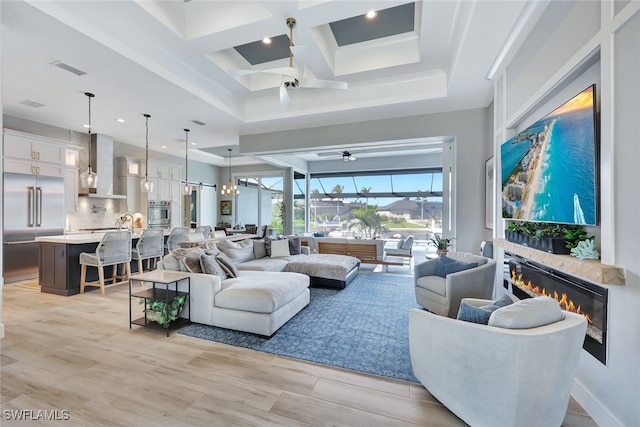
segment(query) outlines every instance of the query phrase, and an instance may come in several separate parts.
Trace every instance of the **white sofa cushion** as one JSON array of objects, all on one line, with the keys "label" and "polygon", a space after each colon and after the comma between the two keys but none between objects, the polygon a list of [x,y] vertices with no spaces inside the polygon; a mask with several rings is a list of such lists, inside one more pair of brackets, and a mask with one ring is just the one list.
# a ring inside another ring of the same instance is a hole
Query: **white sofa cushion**
[{"label": "white sofa cushion", "polygon": [[510,329],[525,329],[534,328],[554,323],[562,319],[562,313],[558,302],[552,298],[548,297],[538,297],[534,298],[528,298],[499,309],[493,312],[489,319],[488,325],[491,326]]},{"label": "white sofa cushion", "polygon": [[309,285],[309,276],[291,272],[286,274],[270,272],[242,272],[239,277],[222,281],[223,290],[215,295],[215,306],[228,309],[247,311],[261,313],[271,313],[284,306],[306,290]]},{"label": "white sofa cushion", "polygon": [[283,272],[289,262],[288,258],[274,258],[266,257],[264,258],[251,260],[237,265],[238,270],[243,271],[262,271]]},{"label": "white sofa cushion", "polygon": [[198,241],[202,241],[205,240],[204,234],[199,232],[197,233],[186,233],[184,236],[184,240],[188,242]]},{"label": "white sofa cushion", "polygon": [[256,239],[252,240],[253,244],[254,260],[258,260],[268,256],[267,255],[265,244],[265,239],[255,240]]}]

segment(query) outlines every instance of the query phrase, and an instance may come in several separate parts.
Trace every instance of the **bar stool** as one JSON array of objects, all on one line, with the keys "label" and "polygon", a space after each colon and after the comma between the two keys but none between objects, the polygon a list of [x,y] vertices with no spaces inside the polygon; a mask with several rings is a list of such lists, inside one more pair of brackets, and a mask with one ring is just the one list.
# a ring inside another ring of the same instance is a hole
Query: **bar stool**
[{"label": "bar stool", "polygon": [[[135,249],[132,249],[131,256],[133,260],[137,260],[138,266],[138,274],[150,270],[152,261],[155,261],[154,264],[164,255],[164,233],[162,229],[158,228],[153,228],[151,229],[146,229],[141,236],[138,241]],[[147,270],[143,270],[143,260],[147,260]]]},{"label": "bar stool", "polygon": [[171,230],[171,232],[167,238],[166,249],[165,253],[168,253],[175,249],[180,247],[179,243],[185,240],[184,235],[190,232],[190,228],[186,227],[176,227]]},{"label": "bar stool", "polygon": [[[100,287],[101,296],[105,296],[105,287],[104,266],[108,266],[113,265],[113,276],[106,280],[115,283],[117,276],[117,268],[119,264],[124,264],[124,269],[125,273],[122,280],[128,280],[131,274],[130,264],[131,258],[131,235],[130,231],[106,232],[97,247],[95,253],[88,253],[84,252],[80,254],[81,274],[80,289],[80,293],[84,293],[85,286],[93,286]],[[86,282],[86,274],[87,266],[97,267],[99,280],[92,282]]]},{"label": "bar stool", "polygon": [[210,235],[212,231],[212,229],[210,225],[206,225],[202,226],[198,226],[195,230],[194,232],[197,233],[202,233],[205,238],[210,238]]}]

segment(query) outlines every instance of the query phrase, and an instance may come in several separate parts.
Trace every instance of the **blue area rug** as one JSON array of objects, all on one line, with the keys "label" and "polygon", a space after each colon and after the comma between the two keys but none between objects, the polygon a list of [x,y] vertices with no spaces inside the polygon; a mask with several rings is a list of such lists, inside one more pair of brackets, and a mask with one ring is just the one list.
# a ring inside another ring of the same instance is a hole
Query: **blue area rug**
[{"label": "blue area rug", "polygon": [[417,382],[411,368],[408,339],[408,310],[417,307],[412,277],[378,273],[368,274],[361,273],[343,290],[311,288],[311,300],[309,305],[283,326],[269,339],[252,334],[199,324],[192,324],[182,329],[180,334],[270,353],[377,375]]}]

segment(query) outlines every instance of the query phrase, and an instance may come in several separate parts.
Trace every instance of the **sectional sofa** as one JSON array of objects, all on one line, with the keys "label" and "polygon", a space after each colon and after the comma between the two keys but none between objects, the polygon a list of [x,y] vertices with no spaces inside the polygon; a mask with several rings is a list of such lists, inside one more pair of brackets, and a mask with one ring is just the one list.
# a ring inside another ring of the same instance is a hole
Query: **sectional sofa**
[{"label": "sectional sofa", "polygon": [[[299,254],[281,256],[273,251],[269,257],[264,240],[248,240],[238,242],[204,242],[202,246],[188,249],[177,249],[164,257],[157,268],[183,271],[189,274],[191,282],[190,313],[193,322],[269,336],[273,335],[276,331],[309,303],[310,293],[308,288],[311,284],[344,287],[358,274],[359,260],[350,256],[308,254],[308,250],[301,247]],[[179,283],[179,290],[186,290],[186,283]],[[218,263],[224,267],[220,270]]]}]

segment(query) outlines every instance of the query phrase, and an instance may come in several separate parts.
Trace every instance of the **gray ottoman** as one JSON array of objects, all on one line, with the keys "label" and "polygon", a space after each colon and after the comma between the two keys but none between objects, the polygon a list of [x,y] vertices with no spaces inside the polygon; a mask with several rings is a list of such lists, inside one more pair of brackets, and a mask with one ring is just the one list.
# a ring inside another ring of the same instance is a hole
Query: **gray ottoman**
[{"label": "gray ottoman", "polygon": [[302,273],[310,277],[310,286],[337,288],[342,289],[356,277],[360,263],[359,259],[354,257],[345,255],[323,254],[311,254],[294,260],[287,264],[285,271],[290,272]]}]

